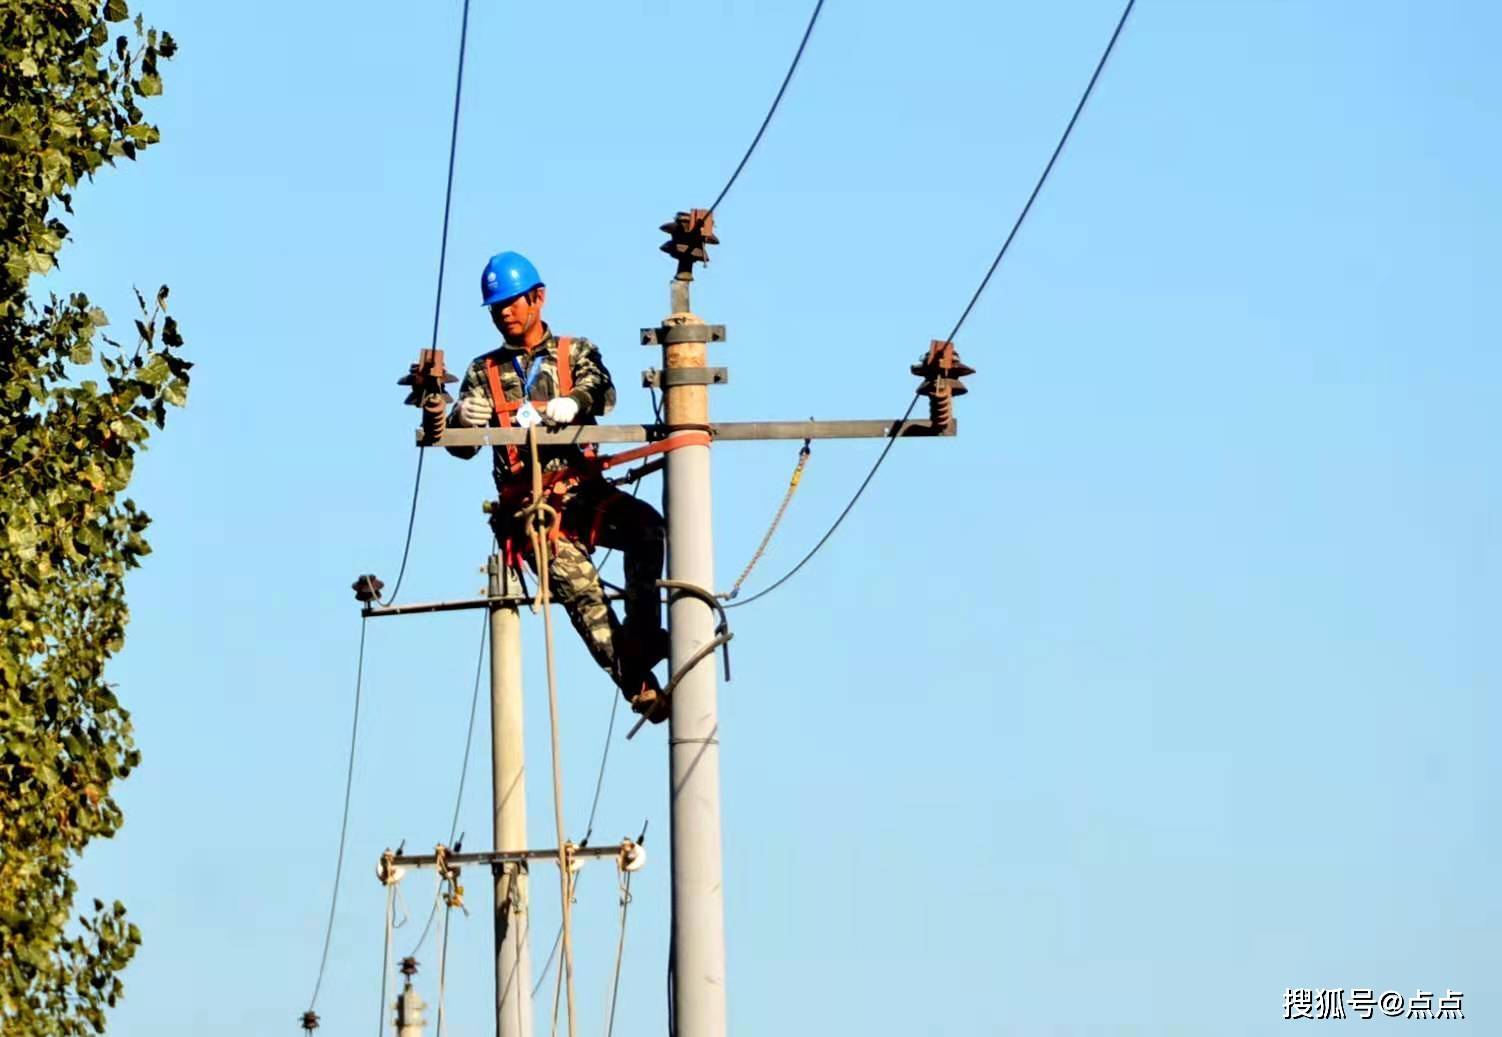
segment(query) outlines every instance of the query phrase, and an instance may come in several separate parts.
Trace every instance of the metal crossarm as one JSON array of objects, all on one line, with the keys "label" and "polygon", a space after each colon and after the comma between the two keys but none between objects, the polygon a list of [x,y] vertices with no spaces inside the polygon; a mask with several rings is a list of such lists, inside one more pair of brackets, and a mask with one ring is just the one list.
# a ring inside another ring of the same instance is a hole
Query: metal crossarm
[{"label": "metal crossarm", "polygon": [[[725,441],[828,439],[893,438],[895,429],[900,437],[949,437],[957,434],[957,422],[941,425],[925,420],[876,419],[861,420],[731,422],[710,424],[708,429],[713,439]],[[575,425],[555,430],[539,430],[537,440],[542,447],[608,443],[655,442],[674,432],[670,425]],[[524,445],[527,441],[528,429],[495,427],[477,428],[449,427],[431,445],[445,447],[459,447]]]},{"label": "metal crossarm", "polygon": [[[513,851],[483,851],[446,854],[444,858],[447,865],[454,867],[475,864],[492,864],[519,863],[537,860],[558,861],[559,851],[554,848]],[[623,845],[617,844],[597,847],[575,847],[568,851],[568,856],[575,859],[596,858],[619,858],[623,851]],[[401,867],[432,867],[437,864],[437,854],[406,854],[392,856],[390,864]]]}]

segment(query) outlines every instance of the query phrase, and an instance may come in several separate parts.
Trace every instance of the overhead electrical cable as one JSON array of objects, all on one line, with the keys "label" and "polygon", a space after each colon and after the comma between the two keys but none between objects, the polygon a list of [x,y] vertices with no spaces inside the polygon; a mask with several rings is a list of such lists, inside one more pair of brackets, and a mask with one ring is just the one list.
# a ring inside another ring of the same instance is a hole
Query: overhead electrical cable
[{"label": "overhead electrical cable", "polygon": [[[449,838],[446,845],[454,846],[471,752],[486,646],[486,638],[489,628],[489,611],[484,616],[475,672],[467,730]],[[407,956],[416,958],[430,932],[437,913],[439,901],[436,897],[421,933]]]},{"label": "overhead electrical cable", "polygon": [[[1071,135],[1113,51],[1136,1],[1128,0],[1105,48],[1049,159],[1009,232],[978,286],[945,340],[952,342],[977,304],[1025,221]],[[741,607],[752,603],[776,590],[795,576],[827,543],[856,505],[896,443],[921,397],[916,392],[902,416],[892,430],[890,437],[850,500],[841,511],[834,522],[815,544],[787,573],[765,588],[745,599],[726,603],[726,608]]]},{"label": "overhead electrical cable", "polygon": [[[438,345],[444,277],[459,129],[470,1],[464,0],[461,22],[461,32],[455,85],[442,226],[432,329],[431,348],[436,350]],[[411,547],[421,483],[423,461],[426,451],[419,449],[409,517],[398,575],[390,597],[381,603],[387,606],[395,602],[406,569]]]},{"label": "overhead electrical cable", "polygon": [[358,652],[353,711],[343,804],[335,872],[326,929],[317,978],[309,1004],[308,1013],[314,1013],[326,970],[337,904],[347,837],[363,678],[363,661],[366,639],[366,620],[362,618]]},{"label": "overhead electrical cable", "polygon": [[[346,846],[357,739],[366,637],[366,618],[362,616],[353,713],[342,815],[334,881],[328,918],[317,978],[307,1014],[313,1015],[326,972]],[[469,14],[469,0],[464,0],[462,16],[449,154],[432,338],[433,348],[437,346],[442,291],[451,205]],[[408,523],[398,576],[390,596],[383,604],[389,605],[396,600],[409,559],[421,482],[424,451],[419,449]]]},{"label": "overhead electrical cable", "polygon": [[728,180],[709,208],[710,214],[717,210],[747,164],[773,119],[797,69],[824,4],[824,0],[817,0],[793,59],[768,111],[745,153]]}]

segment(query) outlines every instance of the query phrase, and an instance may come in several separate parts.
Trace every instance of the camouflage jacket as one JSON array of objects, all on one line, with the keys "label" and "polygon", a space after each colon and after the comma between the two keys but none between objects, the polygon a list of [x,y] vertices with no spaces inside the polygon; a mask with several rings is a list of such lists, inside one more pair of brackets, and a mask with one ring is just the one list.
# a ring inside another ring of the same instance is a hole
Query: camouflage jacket
[{"label": "camouflage jacket", "polygon": [[[481,395],[491,407],[490,425],[498,425],[485,362],[494,363],[506,401],[521,401],[524,382],[516,369],[533,374],[533,364],[537,364],[530,396],[541,412],[546,402],[558,395],[557,368],[558,342],[549,328],[547,336],[531,354],[504,343],[500,348],[476,358],[470,364],[460,384],[456,402],[449,416],[450,424],[464,426],[459,405],[468,396]],[[570,344],[569,365],[573,386],[569,394],[580,406],[573,424],[591,424],[614,408],[616,397],[610,373],[603,363],[598,348],[586,338],[573,337]],[[509,452],[502,447],[493,449],[493,473],[497,489],[519,480],[530,482],[529,455],[525,447],[518,448],[516,457],[523,462],[523,471],[512,473]],[[581,453],[578,447],[550,447],[539,450],[544,470],[551,471],[580,460]],[[450,453],[467,459],[479,452],[479,447],[450,448]],[[539,351],[543,355],[540,362],[535,360]]]}]

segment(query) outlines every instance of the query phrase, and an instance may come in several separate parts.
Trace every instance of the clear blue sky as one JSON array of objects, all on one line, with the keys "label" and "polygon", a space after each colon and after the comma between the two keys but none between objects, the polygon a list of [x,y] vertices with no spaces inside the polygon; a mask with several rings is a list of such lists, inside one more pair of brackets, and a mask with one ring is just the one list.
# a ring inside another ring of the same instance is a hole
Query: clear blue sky
[{"label": "clear blue sky", "polygon": [[[722,687],[729,1002],[735,1033],[1258,1034],[1280,1028],[1285,987],[1464,990],[1471,1031],[1499,1027],[1498,515],[1497,406],[1502,75],[1493,52],[1502,14],[1489,3],[1142,2],[1062,163],[958,345],[975,368],[956,441],[901,444],[851,522],[795,583],[735,616],[734,683]],[[130,285],[167,282],[196,366],[191,400],[143,460],[133,494],[154,516],[154,555],[132,580],[130,641],[110,673],[134,714],[146,764],[122,788],[127,827],[85,861],[81,896],[122,897],[145,932],[114,1034],[291,1034],[314,981],[335,852],[359,621],[349,581],[367,569],[394,578],[409,499],[415,417],[395,383],[430,334],[460,4],[261,3],[250,7],[153,0],[143,10],[182,43],[157,104],[164,143],[83,191],[58,286],[85,289],[127,320]],[[696,287],[697,310],[731,331],[713,357],[733,372],[712,403],[722,419],[886,416],[901,410],[914,384],[905,366],[952,324],[1030,188],[1118,14],[1118,3],[830,2],[780,117],[719,217],[722,245]],[[809,12],[808,2],[474,4],[441,340],[456,363],[492,344],[474,282],[489,253],[515,247],[543,268],[554,327],[599,341],[622,389],[621,420],[647,415],[636,330],[661,319],[670,269],[656,227],[676,209],[709,203],[759,122]],[[429,846],[447,834],[481,623],[476,614],[373,623],[345,885],[320,1009],[327,1034],[367,1033],[375,1022],[383,898],[371,868],[385,845]],[[633,834],[650,817],[653,861],[636,884],[618,1033],[663,1032],[667,870],[664,737],[615,743],[596,838]],[[481,587],[487,466],[429,457],[405,599],[464,597]],[[718,579],[732,581],[780,498],[797,446],[725,444],[715,450]],[[581,835],[613,692],[572,637],[560,641],[568,817]],[[781,571],[825,528],[874,455],[874,443],[818,444],[801,493],[752,588]],[[616,933],[614,884],[606,868],[585,878],[577,911],[582,1033],[599,1032]],[[489,1033],[487,897],[469,875],[474,917],[456,922],[450,948],[450,1033]],[[540,631],[527,622],[533,837],[551,843]],[[482,720],[461,827],[485,843],[488,752]],[[537,925],[552,935],[552,871],[537,871]],[[432,887],[419,875],[404,884],[411,909],[419,926]]]}]

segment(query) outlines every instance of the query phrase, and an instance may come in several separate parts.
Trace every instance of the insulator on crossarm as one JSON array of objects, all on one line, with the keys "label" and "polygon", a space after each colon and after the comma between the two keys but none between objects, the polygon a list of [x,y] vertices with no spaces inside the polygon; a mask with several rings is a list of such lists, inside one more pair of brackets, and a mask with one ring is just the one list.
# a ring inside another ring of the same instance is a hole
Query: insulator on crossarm
[{"label": "insulator on crossarm", "polygon": [[953,421],[953,397],[964,394],[968,391],[960,378],[974,373],[974,369],[962,363],[951,342],[940,340],[933,340],[926,354],[911,369],[912,373],[924,380],[917,392],[929,398],[930,419],[935,428],[949,427]]},{"label": "insulator on crossarm", "polygon": [[947,384],[936,385],[932,392],[927,394],[929,398],[930,421],[936,426],[943,427],[948,426],[953,420],[953,394]]},{"label": "insulator on crossarm", "polygon": [[422,402],[422,445],[431,445],[437,443],[445,431],[448,411],[445,398],[447,394],[431,393]]}]

